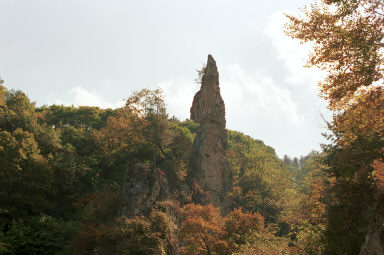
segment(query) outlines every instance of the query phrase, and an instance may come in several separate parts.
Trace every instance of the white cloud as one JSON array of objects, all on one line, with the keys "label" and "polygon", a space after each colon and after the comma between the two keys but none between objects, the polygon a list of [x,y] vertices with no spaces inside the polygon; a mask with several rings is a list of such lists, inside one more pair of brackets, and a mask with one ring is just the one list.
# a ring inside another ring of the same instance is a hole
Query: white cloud
[{"label": "white cloud", "polygon": [[194,95],[199,89],[200,85],[193,81],[185,79],[179,79],[174,81],[167,81],[159,83],[158,85],[163,91],[165,95],[165,101],[167,105],[167,109],[170,116],[175,116],[182,120],[190,118],[190,107],[191,107]]},{"label": "white cloud", "polygon": [[238,64],[233,64],[225,67],[222,73],[222,80],[221,84],[223,97],[227,105],[229,116],[235,116],[244,111],[248,114],[255,114],[259,115],[262,113],[270,117],[285,118],[289,121],[298,124],[303,119],[297,112],[297,105],[292,99],[290,91],[275,84],[272,78],[262,75],[257,72],[250,73],[245,70]]},{"label": "white cloud", "polygon": [[[296,130],[295,136],[305,128],[304,116],[300,115],[297,110],[297,105],[292,98],[291,93],[288,89],[278,86],[273,79],[258,72],[250,72],[241,67],[239,64],[234,63],[226,66],[219,66],[221,94],[225,103],[226,111],[227,126],[229,129],[241,131],[256,138],[262,138],[266,143],[274,146],[284,140],[293,139],[294,135],[286,136],[284,133],[288,130]],[[170,116],[175,116],[182,120],[189,118],[189,112],[193,99],[194,95],[199,89],[200,85],[191,80],[183,79],[179,79],[174,81],[167,81],[159,83],[158,87],[162,88],[164,92],[168,111]]]},{"label": "white cloud", "polygon": [[283,30],[284,24],[288,22],[288,20],[285,16],[283,11],[279,11],[269,16],[265,30],[263,32],[270,40],[278,54],[278,58],[282,60],[286,69],[288,72],[288,76],[286,77],[286,81],[291,84],[298,84],[307,83],[311,84],[313,88],[316,88],[316,84],[324,77],[322,71],[316,68],[305,68],[306,61],[311,50],[312,45],[309,43],[302,44],[297,40],[291,38],[286,35]]},{"label": "white cloud", "polygon": [[96,106],[102,108],[115,108],[120,107],[124,105],[124,101],[113,102],[115,103],[110,102],[93,90],[89,90],[80,86],[73,88],[68,92],[70,98],[68,101],[64,101],[60,99],[56,100],[55,103],[56,104],[72,105],[79,106]]},{"label": "white cloud", "polygon": [[[270,117],[285,118],[289,121],[298,124],[303,118],[297,114],[297,106],[293,101],[290,93],[287,89],[277,86],[271,78],[260,74],[258,72],[250,73],[245,70],[238,64],[232,64],[220,69],[220,84],[222,96],[226,105],[228,123],[237,121],[237,117],[243,114],[249,116],[260,116],[261,113]],[[173,115],[183,120],[189,117],[189,112],[193,99],[194,95],[199,89],[200,85],[185,79],[181,79],[174,81],[167,81],[157,84],[164,92],[168,111],[171,116]]]}]

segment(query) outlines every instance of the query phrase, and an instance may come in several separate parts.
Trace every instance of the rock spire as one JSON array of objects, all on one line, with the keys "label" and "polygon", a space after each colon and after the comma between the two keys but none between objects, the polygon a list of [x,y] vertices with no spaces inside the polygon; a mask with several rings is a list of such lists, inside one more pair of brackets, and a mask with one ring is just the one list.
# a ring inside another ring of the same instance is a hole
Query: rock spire
[{"label": "rock spire", "polygon": [[207,201],[195,201],[201,203],[207,203],[212,202],[214,206],[220,207],[222,212],[225,213],[229,212],[230,202],[227,193],[231,191],[232,185],[232,178],[228,164],[226,160],[227,140],[225,112],[225,105],[220,93],[219,80],[219,75],[215,61],[211,55],[208,55],[207,64],[203,71],[201,87],[194,97],[193,103],[190,111],[192,119],[200,124],[193,146],[191,161],[192,171],[191,175],[197,183],[207,195]]}]

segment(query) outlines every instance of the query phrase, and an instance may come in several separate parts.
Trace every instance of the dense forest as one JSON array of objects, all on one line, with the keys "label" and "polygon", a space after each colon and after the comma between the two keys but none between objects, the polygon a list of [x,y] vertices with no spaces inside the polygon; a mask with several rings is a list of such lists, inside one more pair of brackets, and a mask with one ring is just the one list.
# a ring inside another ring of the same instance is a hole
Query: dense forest
[{"label": "dense forest", "polygon": [[[329,109],[333,112],[333,119],[328,123],[327,144],[322,146],[322,152],[314,151],[300,158],[278,157],[273,148],[240,132],[228,130],[226,158],[231,172],[232,188],[228,196],[231,202],[231,211],[225,214],[209,203],[195,203],[205,199],[207,194],[189,177],[192,170],[190,158],[199,123],[189,120],[181,121],[167,114],[162,91],[145,89],[133,92],[123,107],[115,109],[101,109],[97,107],[52,105],[36,106],[23,91],[8,90],[4,81],[0,81],[0,254],[209,254],[362,254],[383,254],[384,234],[384,107],[383,83],[384,65],[384,3],[380,0],[324,0],[303,10],[303,17],[290,16],[285,28],[288,35],[301,41],[313,43],[313,51],[308,61],[308,66],[316,66],[327,72],[327,77],[319,83],[320,95],[327,100]],[[167,195],[138,214],[128,215],[122,212],[121,203],[127,180],[134,173],[151,175],[155,170],[161,180],[166,180]]]},{"label": "dense forest", "polygon": [[[287,156],[282,160],[278,158],[274,149],[237,131],[228,131],[228,160],[232,170],[234,185],[232,196],[234,211],[223,217],[219,210],[209,205],[195,205],[185,197],[182,204],[178,201],[165,201],[177,208],[178,222],[164,211],[162,204],[144,216],[138,216],[130,219],[117,217],[125,172],[139,162],[143,162],[152,168],[155,164],[169,175],[170,186],[175,187],[186,180],[189,156],[198,124],[188,120],[182,122],[174,118],[168,118],[164,108],[161,91],[141,90],[128,99],[125,107],[117,109],[100,109],[96,107],[50,106],[36,107],[22,91],[9,91],[2,85],[1,151],[1,222],[2,232],[0,246],[3,254],[90,254],[97,247],[101,254],[162,254],[170,240],[177,239],[186,244],[180,248],[187,254],[198,254],[209,247],[212,253],[226,254],[246,252],[289,252],[300,239],[300,245],[311,245],[315,238],[319,243],[321,237],[311,226],[310,221],[323,222],[324,205],[320,201],[323,182],[320,172],[320,154],[315,152],[305,157],[291,159]],[[140,115],[138,109],[147,109],[147,113]],[[178,189],[174,188],[172,192],[179,193]],[[206,236],[197,236],[195,231]],[[153,114],[155,108],[161,110]],[[324,228],[323,224],[315,227]]]}]

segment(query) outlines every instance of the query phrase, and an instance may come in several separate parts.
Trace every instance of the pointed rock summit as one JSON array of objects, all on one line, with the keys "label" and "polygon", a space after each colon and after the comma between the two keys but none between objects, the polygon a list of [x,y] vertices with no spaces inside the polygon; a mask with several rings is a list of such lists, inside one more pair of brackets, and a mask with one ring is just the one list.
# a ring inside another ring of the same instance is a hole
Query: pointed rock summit
[{"label": "pointed rock summit", "polygon": [[208,55],[207,64],[203,71],[201,87],[194,97],[193,103],[191,109],[191,119],[200,123],[200,126],[193,144],[193,148],[191,160],[192,170],[191,174],[198,185],[203,190],[205,194],[204,198],[196,199],[205,201],[194,201],[200,203],[213,203],[214,206],[219,207],[223,213],[227,213],[230,208],[230,202],[227,194],[232,190],[232,179],[229,166],[226,160],[227,140],[225,112],[225,105],[220,93],[219,80],[219,75],[215,61],[211,55]]},{"label": "pointed rock summit", "polygon": [[203,71],[201,87],[194,97],[193,103],[191,109],[191,119],[197,122],[201,125],[207,122],[211,123],[215,123],[220,129],[225,129],[226,122],[225,117],[225,106],[223,101],[221,97],[219,83],[219,75],[217,69],[216,63],[212,56],[208,54],[208,59],[207,64]]}]

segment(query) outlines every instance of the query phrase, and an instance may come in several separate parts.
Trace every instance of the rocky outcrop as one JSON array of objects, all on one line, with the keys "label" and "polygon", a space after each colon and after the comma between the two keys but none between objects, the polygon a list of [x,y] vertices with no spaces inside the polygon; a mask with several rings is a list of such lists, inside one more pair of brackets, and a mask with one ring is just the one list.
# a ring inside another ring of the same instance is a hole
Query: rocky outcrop
[{"label": "rocky outcrop", "polygon": [[168,181],[163,171],[159,169],[151,169],[147,164],[136,164],[133,170],[129,169],[127,171],[125,177],[122,194],[122,199],[120,212],[120,216],[129,217],[141,214],[148,214],[152,208],[157,202],[169,199],[169,188]]},{"label": "rocky outcrop", "polygon": [[384,231],[383,226],[378,226],[376,230],[371,233],[366,235],[365,237],[365,241],[361,247],[359,255],[383,255],[384,253],[383,245],[384,243]]},{"label": "rocky outcrop", "polygon": [[[168,215],[169,219],[177,223],[177,217],[176,213],[177,209],[171,198],[169,187],[168,179],[163,171],[160,168],[154,169],[146,164],[136,164],[133,169],[127,169],[124,179],[122,195],[122,200],[119,215],[121,217],[131,218],[135,216],[142,215],[148,216],[151,213],[152,209],[160,210]],[[166,235],[164,248],[164,252],[169,255],[178,255],[178,241],[175,233],[176,229],[173,229]]]},{"label": "rocky outcrop", "polygon": [[219,77],[215,61],[211,55],[209,55],[206,67],[203,71],[202,82],[200,90],[195,95],[191,109],[191,119],[200,124],[193,146],[191,157],[191,171],[188,178],[192,181],[192,189],[185,188],[186,184],[180,183],[173,184],[173,190],[178,190],[186,199],[181,199],[174,196],[171,198],[168,178],[160,168],[152,169],[147,164],[136,164],[134,168],[127,170],[123,184],[122,199],[119,216],[130,217],[141,214],[147,214],[157,202],[168,200],[177,200],[183,203],[188,197],[191,192],[199,191],[202,196],[194,196],[194,202],[203,204],[210,203],[217,207],[221,208],[222,213],[227,213],[230,208],[230,201],[227,195],[232,190],[232,178],[228,164],[226,160],[227,140],[225,112],[225,106],[220,94]]},{"label": "rocky outcrop", "polygon": [[200,126],[193,144],[191,160],[192,171],[191,176],[208,196],[208,201],[195,201],[201,203],[212,202],[214,206],[220,207],[223,213],[228,212],[230,204],[227,193],[231,191],[232,185],[232,179],[229,166],[226,160],[227,140],[225,112],[225,106],[220,93],[219,80],[219,76],[215,61],[210,54],[206,66],[203,72],[201,87],[194,97],[193,103],[190,111],[192,120],[199,122]]}]

